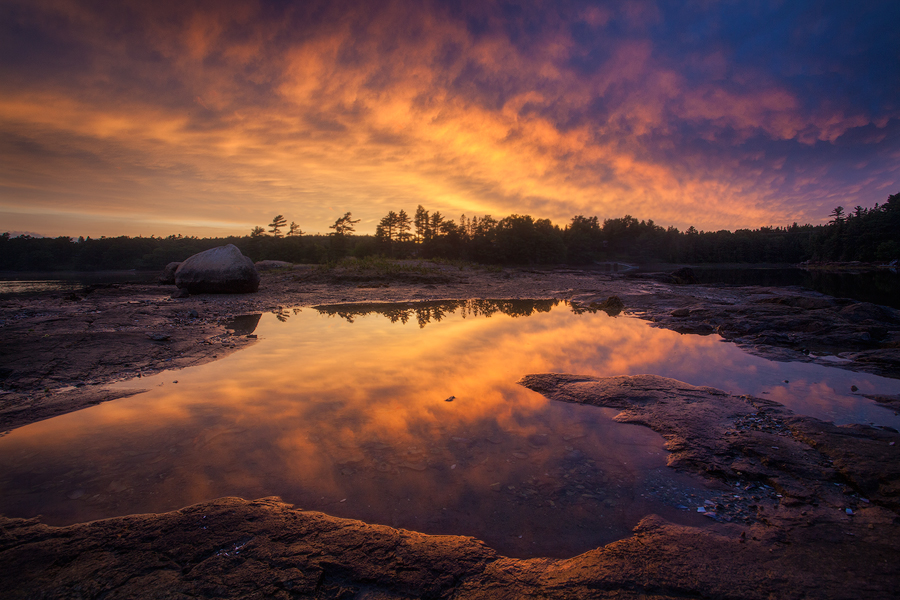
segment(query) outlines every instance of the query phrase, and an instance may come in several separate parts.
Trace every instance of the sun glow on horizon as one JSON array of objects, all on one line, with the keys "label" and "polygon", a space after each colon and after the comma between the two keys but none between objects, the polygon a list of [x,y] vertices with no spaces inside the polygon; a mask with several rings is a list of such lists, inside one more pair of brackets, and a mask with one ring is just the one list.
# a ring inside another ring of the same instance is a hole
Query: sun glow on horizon
[{"label": "sun glow on horizon", "polygon": [[[72,0],[36,9],[14,2],[21,28],[45,32],[72,50],[69,68],[50,63],[30,71],[6,63],[11,76],[0,91],[0,212],[17,215],[7,227],[42,231],[46,235],[148,235],[152,232],[241,236],[278,213],[297,221],[305,231],[322,231],[347,210],[362,221],[359,233],[372,233],[379,218],[390,210],[414,211],[418,204],[447,216],[528,214],[564,225],[577,213],[613,219],[628,214],[662,224],[710,230],[824,221],[834,204],[872,206],[897,188],[900,107],[819,97],[792,81],[747,62],[723,37],[705,47],[667,37],[688,16],[614,7],[603,11],[578,10],[528,14],[542,25],[521,31],[486,7],[465,18],[437,2],[411,6],[402,2],[375,9],[351,1],[317,15],[293,5],[276,19],[263,4],[207,7],[134,5],[122,16]],[[138,26],[137,33],[124,39],[110,34],[122,18]],[[24,54],[41,52],[22,39]],[[46,218],[54,213],[75,218]]]}]

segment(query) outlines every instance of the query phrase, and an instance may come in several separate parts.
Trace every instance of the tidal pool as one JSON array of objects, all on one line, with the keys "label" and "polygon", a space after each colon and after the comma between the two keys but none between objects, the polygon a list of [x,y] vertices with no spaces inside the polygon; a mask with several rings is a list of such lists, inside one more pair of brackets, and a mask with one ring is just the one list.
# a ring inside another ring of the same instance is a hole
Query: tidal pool
[{"label": "tidal pool", "polygon": [[713,493],[701,480],[668,470],[662,438],[647,428],[614,422],[615,410],[553,402],[514,383],[527,373],[564,372],[599,376],[650,373],[781,401],[797,412],[831,420],[900,426],[898,416],[849,391],[853,384],[863,393],[898,394],[900,382],[811,364],[775,363],[750,355],[714,336],[681,335],[633,318],[574,312],[564,301],[477,301],[392,305],[357,305],[285,310],[230,322],[235,335],[257,334],[258,344],[214,363],[116,384],[149,391],[18,429],[0,439],[0,514],[23,517],[42,515],[47,523],[63,524],[139,512],[160,512],[227,495],[254,498],[277,495],[301,508],[430,533],[472,535],[509,556],[569,556],[626,536],[641,517],[654,512],[676,522],[699,524],[709,522],[694,511]]}]

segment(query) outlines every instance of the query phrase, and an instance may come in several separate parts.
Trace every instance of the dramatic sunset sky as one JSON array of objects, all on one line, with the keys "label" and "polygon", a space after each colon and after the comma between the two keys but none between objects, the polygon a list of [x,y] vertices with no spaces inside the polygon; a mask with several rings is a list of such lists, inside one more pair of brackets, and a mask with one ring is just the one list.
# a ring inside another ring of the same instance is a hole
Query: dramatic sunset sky
[{"label": "dramatic sunset sky", "polygon": [[464,1],[0,0],[0,230],[48,235],[243,235],[280,213],[307,232],[322,232],[347,210],[361,220],[356,230],[368,234],[389,210],[439,209],[446,217],[527,214],[563,225],[574,215],[651,218],[661,225],[705,230],[823,222],[836,205],[870,207],[900,189],[900,2],[704,0],[595,2],[572,0],[521,2]]}]

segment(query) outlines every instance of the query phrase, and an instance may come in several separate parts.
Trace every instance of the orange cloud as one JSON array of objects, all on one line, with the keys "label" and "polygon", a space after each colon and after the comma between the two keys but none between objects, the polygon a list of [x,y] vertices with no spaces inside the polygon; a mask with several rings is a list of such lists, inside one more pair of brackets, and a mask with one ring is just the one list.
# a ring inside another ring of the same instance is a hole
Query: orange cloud
[{"label": "orange cloud", "polygon": [[[810,112],[788,88],[749,69],[723,80],[723,54],[718,50],[684,59],[718,75],[696,85],[671,57],[661,56],[651,36],[610,41],[609,57],[587,73],[572,65],[584,53],[563,22],[548,18],[533,47],[522,46],[497,26],[479,34],[438,6],[395,3],[377,8],[360,4],[335,7],[322,18],[298,5],[272,21],[261,4],[241,3],[209,7],[134,3],[109,13],[62,1],[44,6],[39,18],[65,19],[64,34],[87,58],[61,82],[37,79],[0,92],[0,129],[10,141],[0,146],[3,161],[0,212],[65,211],[99,219],[121,214],[117,233],[168,233],[154,228],[166,223],[222,222],[208,227],[211,233],[240,233],[278,213],[295,216],[306,231],[321,231],[346,209],[363,218],[362,231],[370,230],[385,211],[422,205],[449,215],[529,213],[563,223],[576,213],[613,217],[628,213],[681,227],[717,228],[787,223],[803,212],[790,202],[773,200],[782,192],[805,198],[815,186],[789,184],[781,177],[789,168],[775,158],[754,159],[740,146],[758,137],[809,145],[821,140],[830,142],[870,122],[866,115],[824,105]],[[660,22],[659,10],[649,3],[630,3],[617,14],[598,9],[582,11],[579,18],[603,37],[616,17],[636,28]],[[129,35],[110,34],[127,23],[135,28]],[[858,191],[884,184],[884,173]],[[700,142],[719,146],[723,151],[698,150]]]}]

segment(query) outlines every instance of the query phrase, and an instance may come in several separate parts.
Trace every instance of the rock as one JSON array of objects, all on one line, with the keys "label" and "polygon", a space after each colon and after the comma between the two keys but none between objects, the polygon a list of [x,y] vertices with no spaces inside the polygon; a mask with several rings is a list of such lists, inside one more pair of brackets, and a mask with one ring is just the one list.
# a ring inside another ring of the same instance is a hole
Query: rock
[{"label": "rock", "polygon": [[756,303],[763,304],[772,304],[808,310],[814,310],[834,308],[840,306],[840,302],[836,298],[813,296],[780,296],[760,299]]},{"label": "rock", "polygon": [[853,323],[859,323],[869,321],[893,323],[900,321],[900,317],[898,317],[898,311],[889,307],[882,306],[866,302],[857,302],[849,305],[841,309],[840,313],[843,318]]},{"label": "rock", "polygon": [[687,317],[690,315],[690,309],[686,308],[678,308],[680,309],[673,310],[671,314],[674,317],[680,317],[678,318]]},{"label": "rock", "polygon": [[179,266],[175,275],[176,285],[192,294],[201,293],[252,293],[258,290],[260,277],[252,261],[241,253],[236,246],[230,244],[202,252],[190,257]]},{"label": "rock", "polygon": [[[900,510],[900,465],[895,449],[888,450],[890,442],[900,441],[897,433],[861,425],[835,425],[795,414],[777,403],[747,396],[736,396],[711,388],[699,387],[657,376],[647,375],[598,378],[560,374],[527,375],[519,383],[554,400],[622,409],[616,420],[648,426],[666,438],[666,447],[671,453],[667,462],[670,467],[728,480],[748,478],[778,488],[781,493],[799,498],[809,496],[812,488],[824,503],[836,479],[848,482],[865,497],[893,511]],[[790,431],[790,436],[778,435],[779,431]]]},{"label": "rock", "polygon": [[675,283],[680,284],[696,284],[700,282],[696,277],[692,269],[687,267],[683,267],[671,273],[671,275]]},{"label": "rock", "polygon": [[[900,588],[895,571],[896,544],[890,519],[873,515],[774,531],[770,526],[741,530],[672,525],[654,514],[643,519],[628,538],[568,559],[522,559],[502,557],[478,540],[464,536],[430,535],[295,509],[273,497],[254,501],[225,498],[167,513],[134,515],[61,527],[48,526],[35,519],[0,519],[0,593],[11,598],[115,597],[120,598],[381,598],[453,598],[460,600],[539,598],[651,598],[662,600],[691,597],[761,600],[769,598],[896,598]],[[880,518],[875,529],[864,527],[865,519]]]},{"label": "rock", "polygon": [[187,289],[178,289],[170,296],[173,298],[179,299],[186,298],[190,297],[190,294]]},{"label": "rock", "polygon": [[147,333],[148,338],[153,341],[168,341],[171,336],[167,334],[159,333]]},{"label": "rock", "polygon": [[255,262],[255,266],[258,271],[264,271],[278,269],[289,269],[293,268],[293,263],[276,260],[263,260]]},{"label": "rock", "polygon": [[178,268],[182,263],[180,262],[169,262],[160,274],[157,281],[162,285],[175,285],[176,281],[175,278],[175,274]]}]

